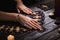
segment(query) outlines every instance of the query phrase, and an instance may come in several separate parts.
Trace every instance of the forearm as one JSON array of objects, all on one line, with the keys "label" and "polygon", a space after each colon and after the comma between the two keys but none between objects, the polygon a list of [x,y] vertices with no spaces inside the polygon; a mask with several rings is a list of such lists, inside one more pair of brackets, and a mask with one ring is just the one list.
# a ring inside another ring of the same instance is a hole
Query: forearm
[{"label": "forearm", "polygon": [[7,21],[16,21],[16,16],[19,14],[15,13],[11,13],[0,11],[0,20]]},{"label": "forearm", "polygon": [[23,5],[23,4],[22,0],[16,0],[18,6],[19,5]]}]

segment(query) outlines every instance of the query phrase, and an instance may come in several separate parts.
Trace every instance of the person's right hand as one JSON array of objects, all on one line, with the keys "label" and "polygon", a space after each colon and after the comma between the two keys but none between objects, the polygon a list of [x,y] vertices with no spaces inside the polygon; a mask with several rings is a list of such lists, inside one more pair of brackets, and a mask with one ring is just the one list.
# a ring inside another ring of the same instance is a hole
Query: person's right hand
[{"label": "person's right hand", "polygon": [[19,10],[18,8],[19,12],[20,10],[27,14],[32,14],[32,10],[23,4],[18,6]]},{"label": "person's right hand", "polygon": [[27,28],[32,29],[36,29],[43,30],[41,26],[38,24],[38,21],[34,20],[31,18],[23,15],[19,15],[18,18],[18,22],[26,26]]}]

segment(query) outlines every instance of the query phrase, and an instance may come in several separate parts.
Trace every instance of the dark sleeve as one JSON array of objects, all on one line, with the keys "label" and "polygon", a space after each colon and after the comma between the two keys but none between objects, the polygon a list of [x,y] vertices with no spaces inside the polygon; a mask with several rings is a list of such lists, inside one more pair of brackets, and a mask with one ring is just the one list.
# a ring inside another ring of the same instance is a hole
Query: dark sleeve
[{"label": "dark sleeve", "polygon": [[22,0],[24,4],[28,6],[40,3],[42,0]]},{"label": "dark sleeve", "polygon": [[17,11],[16,8],[16,2],[12,0],[3,0],[5,1],[0,1],[0,11],[12,12],[16,12]]},{"label": "dark sleeve", "polygon": [[60,5],[60,0],[55,0],[55,15],[58,17],[60,17],[60,6],[59,3]]}]

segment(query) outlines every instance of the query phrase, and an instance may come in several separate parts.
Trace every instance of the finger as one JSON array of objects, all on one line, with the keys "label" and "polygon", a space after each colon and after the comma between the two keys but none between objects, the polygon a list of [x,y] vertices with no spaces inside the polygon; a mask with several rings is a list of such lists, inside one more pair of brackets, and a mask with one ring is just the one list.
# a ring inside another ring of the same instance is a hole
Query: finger
[{"label": "finger", "polygon": [[20,13],[20,10],[17,8],[18,13]]},{"label": "finger", "polygon": [[[42,23],[40,23],[36,21],[34,21],[40,25]],[[42,26],[40,26],[40,30],[43,30]]]},{"label": "finger", "polygon": [[33,11],[29,8],[27,8],[31,11]]},{"label": "finger", "polygon": [[23,9],[23,12],[27,13],[29,12],[25,9]]},{"label": "finger", "polygon": [[35,24],[30,21],[29,23],[33,26],[30,26],[35,29],[37,29],[35,25]]},{"label": "finger", "polygon": [[32,11],[29,7],[28,9],[32,15]]},{"label": "finger", "polygon": [[40,19],[33,19],[34,21],[38,21]]},{"label": "finger", "polygon": [[29,12],[25,9],[27,8],[23,9],[25,8],[21,9],[23,12],[29,14]]},{"label": "finger", "polygon": [[32,27],[31,27],[27,24],[25,24],[26,27],[30,29],[32,29]]},{"label": "finger", "polygon": [[26,12],[24,13],[31,14],[32,12],[32,10],[28,8],[27,7],[24,11]]},{"label": "finger", "polygon": [[28,9],[26,9],[28,14],[32,14],[32,11]]},{"label": "finger", "polygon": [[41,23],[38,22],[39,19],[33,19],[34,21],[40,25]]},{"label": "finger", "polygon": [[35,25],[37,29],[42,30],[42,27],[37,23],[33,21],[32,21]]},{"label": "finger", "polygon": [[26,9],[23,10],[23,11],[28,14],[30,14],[28,10]]},{"label": "finger", "polygon": [[26,24],[35,29],[37,29],[33,24],[32,22],[29,22]]},{"label": "finger", "polygon": [[31,21],[35,26],[35,27],[39,29],[40,28],[37,24],[36,22],[32,21]]}]

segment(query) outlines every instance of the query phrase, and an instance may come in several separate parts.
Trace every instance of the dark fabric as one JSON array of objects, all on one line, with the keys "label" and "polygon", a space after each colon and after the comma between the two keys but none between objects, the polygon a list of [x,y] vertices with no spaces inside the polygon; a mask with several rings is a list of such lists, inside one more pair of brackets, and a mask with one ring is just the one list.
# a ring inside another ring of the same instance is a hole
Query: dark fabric
[{"label": "dark fabric", "polygon": [[23,2],[26,6],[30,6],[36,4],[38,4],[42,2],[42,0],[22,0]]},{"label": "dark fabric", "polygon": [[22,0],[23,2],[26,6],[31,6],[29,5],[34,4],[34,0]]},{"label": "dark fabric", "polygon": [[11,12],[16,12],[17,11],[16,8],[16,2],[13,0],[0,0],[0,11],[4,11]]},{"label": "dark fabric", "polygon": [[[14,0],[0,0],[0,11],[12,12],[17,12],[16,7],[16,1]],[[35,4],[39,2],[41,0],[22,0],[24,4],[29,6]]]},{"label": "dark fabric", "polygon": [[0,40],[7,40],[7,35],[1,31],[0,32]]},{"label": "dark fabric", "polygon": [[60,0],[55,0],[55,15],[56,17],[60,17]]}]

